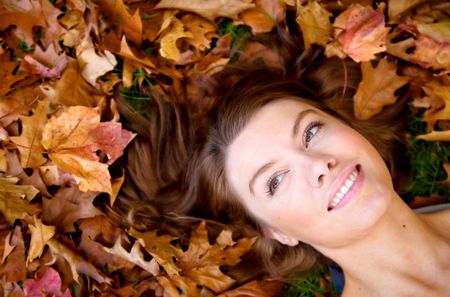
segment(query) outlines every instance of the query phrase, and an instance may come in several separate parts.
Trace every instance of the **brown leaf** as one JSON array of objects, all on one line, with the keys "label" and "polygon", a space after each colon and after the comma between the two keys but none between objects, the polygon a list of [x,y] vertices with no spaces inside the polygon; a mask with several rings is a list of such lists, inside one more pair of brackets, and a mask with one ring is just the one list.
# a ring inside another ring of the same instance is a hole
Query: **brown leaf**
[{"label": "brown leaf", "polygon": [[38,190],[32,186],[26,185],[15,185],[18,179],[14,178],[0,178],[0,210],[10,224],[13,224],[16,219],[23,219],[30,215],[35,213],[39,210],[35,205],[31,205],[28,201],[32,200],[38,192]]},{"label": "brown leaf", "polygon": [[21,136],[14,137],[10,137],[10,140],[16,144],[19,151],[21,164],[23,168],[35,168],[44,164],[48,160],[43,155],[44,149],[40,143],[42,137],[42,133],[47,120],[47,114],[49,107],[49,101],[47,100],[38,101],[37,106],[32,116],[24,117],[25,116],[20,117],[22,124],[22,132]]},{"label": "brown leaf", "polygon": [[47,242],[54,236],[55,232],[55,226],[44,225],[40,219],[33,216],[34,222],[28,225],[29,229],[31,233],[31,241],[29,247],[27,259],[27,263],[29,263],[35,259],[40,257]]},{"label": "brown leaf", "polygon": [[172,11],[165,11],[164,14],[164,23],[168,23],[167,27],[162,32],[160,36],[160,48],[159,52],[161,55],[163,57],[171,60],[178,61],[180,57],[180,52],[177,46],[177,40],[181,38],[192,38],[193,34],[190,32],[185,30],[182,22],[176,18]]},{"label": "brown leaf", "polygon": [[385,26],[384,15],[381,9],[374,10],[372,7],[364,7],[358,4],[353,4],[337,17],[333,25],[334,29],[334,36],[337,40],[327,46],[326,51],[327,56],[331,56],[336,55],[342,58],[346,55],[350,56],[356,62],[368,61],[374,58],[376,53],[386,51],[385,42],[388,30]]},{"label": "brown leaf", "polygon": [[26,277],[25,256],[25,249],[23,237],[20,227],[18,224],[12,232],[11,230],[11,235],[8,239],[7,244],[13,248],[7,257],[5,262],[0,266],[0,274],[4,280],[9,281],[15,282],[24,281]]},{"label": "brown leaf", "polygon": [[41,92],[33,86],[28,86],[23,88],[21,87],[16,88],[4,96],[0,96],[0,124],[4,127],[8,126],[19,118],[19,115],[28,115],[31,106],[34,102],[43,97]]},{"label": "brown leaf", "polygon": [[106,16],[110,19],[110,25],[114,28],[119,32],[123,31],[126,37],[130,40],[134,42],[135,44],[140,45],[142,41],[142,23],[140,14],[138,9],[132,16],[125,5],[122,0],[116,0],[112,1],[106,0],[98,0],[100,11]]},{"label": "brown leaf", "polygon": [[[10,54],[7,50],[0,55],[0,64],[2,65],[0,68],[0,99],[7,93],[11,91],[11,87],[14,83],[23,79],[28,75],[24,72],[20,73],[17,73],[17,75],[13,74],[14,70],[19,66],[19,62],[10,60]],[[0,112],[0,116],[2,115]]]},{"label": "brown leaf", "polygon": [[270,297],[283,296],[283,292],[282,288],[285,283],[278,279],[264,279],[262,280],[255,280],[247,283],[235,289],[222,293],[217,297]]},{"label": "brown leaf", "polygon": [[103,216],[98,216],[79,220],[79,228],[82,232],[81,239],[77,248],[85,253],[89,262],[101,267],[105,267],[106,264],[116,269],[132,269],[134,265],[113,254],[106,252],[102,244],[113,244],[119,236],[121,232],[118,228],[112,225],[106,217],[102,215]]},{"label": "brown leaf", "polygon": [[310,48],[311,44],[317,44],[325,47],[328,42],[330,41],[332,32],[332,26],[330,20],[331,13],[321,6],[316,0],[308,1],[307,5],[297,7],[297,16],[296,20],[300,27],[302,31],[303,40],[304,40],[305,49]]},{"label": "brown leaf", "polygon": [[115,256],[123,259],[140,267],[155,276],[159,274],[160,270],[159,266],[155,259],[148,261],[144,260],[144,255],[141,249],[141,246],[138,241],[135,242],[129,253],[124,247],[123,249],[120,236],[117,240],[112,248],[102,247],[105,251]]},{"label": "brown leaf", "polygon": [[50,225],[55,225],[57,229],[62,230],[65,232],[76,232],[73,223],[80,219],[94,217],[104,214],[92,204],[98,193],[90,192],[84,193],[75,188],[63,187],[51,199],[43,198],[43,223]]},{"label": "brown leaf", "polygon": [[184,26],[191,34],[190,38],[186,38],[186,42],[190,44],[199,50],[203,51],[210,48],[211,39],[214,37],[218,38],[219,36],[216,32],[217,28],[214,24],[198,16],[191,14],[187,14],[181,18],[181,21]]},{"label": "brown leaf", "polygon": [[423,2],[423,0],[389,0],[388,3],[388,13],[390,22],[392,23],[397,21],[403,12],[404,12],[415,5],[421,2]]},{"label": "brown leaf", "polygon": [[26,67],[30,69],[30,73],[38,75],[45,78],[59,78],[61,74],[67,65],[68,61],[66,54],[59,49],[59,45],[55,45],[55,43],[51,43],[44,52],[38,44],[33,53],[25,56],[24,59],[28,64]]},{"label": "brown leaf", "polygon": [[112,280],[96,269],[93,265],[86,261],[80,256],[59,241],[53,238],[48,241],[47,244],[51,251],[54,256],[59,256],[65,259],[69,263],[73,279],[78,282],[79,280],[79,273],[85,274],[100,283],[104,283],[111,284]]},{"label": "brown leaf", "polygon": [[364,62],[361,64],[362,72],[362,80],[358,86],[357,92],[354,97],[354,114],[357,119],[365,120],[370,118],[381,111],[384,106],[394,103],[398,98],[394,95],[395,91],[408,82],[407,78],[399,76],[396,73],[397,68],[395,63],[391,63],[384,59],[381,59],[376,67],[372,67],[371,62]]},{"label": "brown leaf", "polygon": [[428,141],[450,141],[450,130],[445,130],[447,131],[433,131],[429,133],[420,135],[417,136],[418,139],[420,139]]},{"label": "brown leaf", "polygon": [[439,100],[443,103],[442,108],[436,109],[428,109],[425,113],[423,121],[427,122],[428,129],[433,130],[435,123],[439,120],[450,120],[450,79],[445,85],[445,81],[431,80],[422,87],[422,88],[431,101],[434,97]]},{"label": "brown leaf", "polygon": [[273,29],[278,22],[282,22],[284,20],[285,10],[285,5],[282,1],[264,0],[255,0],[254,3],[256,6],[252,8],[246,10],[240,14],[240,20],[235,23],[243,23],[251,27],[253,35],[254,34],[269,32]]},{"label": "brown leaf", "polygon": [[229,0],[225,2],[220,0],[211,0],[207,1],[201,0],[192,0],[188,2],[182,2],[174,0],[161,0],[156,6],[156,8],[160,8],[179,9],[185,11],[190,11],[202,16],[211,21],[213,21],[218,17],[226,17],[234,19],[238,19],[238,14],[246,10],[255,6],[254,4],[241,0]]},{"label": "brown leaf", "polygon": [[181,249],[174,246],[170,242],[176,239],[175,237],[168,235],[164,235],[158,236],[155,231],[149,231],[141,233],[133,229],[132,228],[129,232],[130,235],[139,240],[142,245],[156,260],[165,270],[169,275],[177,275],[180,270],[175,262],[175,260],[181,257],[183,253]]}]

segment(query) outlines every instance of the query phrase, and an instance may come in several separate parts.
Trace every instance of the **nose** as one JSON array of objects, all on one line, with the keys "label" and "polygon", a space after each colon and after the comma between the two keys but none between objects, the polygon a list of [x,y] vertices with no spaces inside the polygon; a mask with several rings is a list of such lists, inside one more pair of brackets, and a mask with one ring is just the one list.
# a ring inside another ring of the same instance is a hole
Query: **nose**
[{"label": "nose", "polygon": [[321,187],[325,181],[332,169],[336,166],[337,162],[333,156],[326,154],[315,154],[307,157],[306,156],[307,160],[305,165],[309,168],[306,168],[307,172],[309,172],[307,179],[308,183],[313,187]]}]

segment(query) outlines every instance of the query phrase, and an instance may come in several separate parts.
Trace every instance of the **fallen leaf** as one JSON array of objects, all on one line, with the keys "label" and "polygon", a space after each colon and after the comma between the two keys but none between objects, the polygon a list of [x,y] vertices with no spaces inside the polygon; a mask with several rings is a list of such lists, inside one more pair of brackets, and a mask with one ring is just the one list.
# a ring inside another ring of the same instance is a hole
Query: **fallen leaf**
[{"label": "fallen leaf", "polygon": [[190,44],[199,50],[203,51],[210,48],[211,39],[220,37],[216,32],[217,28],[214,24],[198,16],[191,14],[187,14],[180,19],[183,25],[191,34],[190,38],[186,38],[186,42]]},{"label": "fallen leaf", "polygon": [[160,270],[158,262],[154,259],[147,261],[144,259],[144,255],[141,249],[141,246],[138,241],[135,242],[129,252],[124,248],[122,246],[121,237],[119,237],[112,248],[103,247],[104,250],[113,255],[124,259],[140,267],[155,276],[159,274]]},{"label": "fallen leaf", "polygon": [[43,198],[43,215],[42,219],[45,224],[51,225],[55,225],[57,229],[66,232],[76,232],[75,228],[73,224],[80,219],[94,217],[102,215],[104,214],[92,204],[98,193],[89,192],[84,193],[75,188],[67,187],[62,187],[51,199],[47,198]]},{"label": "fallen leaf", "polygon": [[385,105],[393,104],[398,98],[394,95],[395,91],[408,82],[407,78],[396,75],[397,68],[395,63],[391,63],[384,59],[381,59],[376,67],[373,67],[370,62],[364,62],[361,64],[362,74],[362,80],[358,86],[356,93],[354,96],[354,114],[357,119],[362,120],[368,119],[380,112]]},{"label": "fallen leaf", "polygon": [[25,254],[25,246],[23,237],[20,226],[18,224],[11,233],[11,235],[7,244],[14,248],[12,250],[9,254],[6,259],[0,267],[0,274],[3,280],[14,282],[24,281],[26,277]]},{"label": "fallen leaf", "polygon": [[388,12],[390,23],[396,23],[401,15],[410,8],[417,4],[421,2],[423,2],[423,0],[389,0],[388,3]]},{"label": "fallen leaf", "polygon": [[35,213],[39,210],[36,206],[29,203],[36,195],[38,191],[35,187],[28,185],[16,185],[17,179],[13,178],[0,178],[0,210],[3,214],[7,221],[12,225],[16,219],[23,219]]},{"label": "fallen leaf", "polygon": [[331,13],[324,8],[315,0],[307,1],[307,4],[303,6],[299,6],[297,9],[297,16],[296,20],[302,30],[302,34],[305,47],[306,50],[313,44],[317,44],[325,47],[331,38],[332,30],[332,26],[330,20]]},{"label": "fallen leaf", "polygon": [[255,280],[247,283],[239,287],[226,292],[219,295],[218,297],[268,297],[283,296],[283,292],[282,287],[285,285],[284,282],[278,279],[265,279],[261,280]]},{"label": "fallen leaf", "polygon": [[381,9],[374,10],[372,7],[364,7],[358,4],[352,4],[350,7],[338,16],[333,24],[335,41],[327,46],[325,55],[330,56],[336,55],[342,58],[347,55],[357,62],[361,62],[368,61],[374,58],[376,53],[386,51],[385,42],[388,30],[385,26],[384,15]]},{"label": "fallen leaf", "polygon": [[429,133],[420,135],[417,136],[418,139],[420,139],[428,141],[450,141],[450,130],[445,130],[447,131],[433,131]]},{"label": "fallen leaf", "polygon": [[255,5],[255,7],[248,9],[244,11],[240,14],[240,21],[236,21],[235,24],[239,24],[242,23],[251,27],[253,34],[257,34],[271,31],[275,27],[277,23],[280,23],[284,21],[285,10],[285,6],[282,1],[264,0],[256,0],[253,2]]},{"label": "fallen leaf", "polygon": [[6,94],[11,91],[11,87],[14,83],[23,79],[28,75],[24,73],[14,73],[15,69],[19,66],[20,62],[12,60],[10,60],[10,55],[8,51],[4,51],[0,56],[0,63],[3,67],[0,67],[0,99]]},{"label": "fallen leaf", "polygon": [[39,75],[39,76],[47,78],[58,78],[60,77],[68,62],[68,58],[64,52],[58,53],[54,42],[48,46],[48,47],[44,52],[38,44],[33,53],[34,54],[24,56],[24,60],[28,63],[27,68],[30,68],[30,73]]},{"label": "fallen leaf", "polygon": [[136,44],[140,45],[142,41],[142,31],[143,33],[141,17],[138,8],[132,16],[123,2],[123,0],[116,0],[112,1],[108,0],[98,0],[100,10],[106,17],[107,15],[110,20],[109,24],[119,32],[124,32],[125,36]]},{"label": "fallen leaf", "polygon": [[[121,177],[116,178],[112,179],[111,183],[112,185],[112,192],[110,195],[110,205],[112,208],[121,188],[125,180],[125,172],[123,169]],[[1,169],[1,165],[0,167]]]},{"label": "fallen leaf", "polygon": [[439,120],[450,120],[450,85],[445,85],[443,81],[431,80],[425,84],[422,88],[426,95],[430,98],[435,98],[441,101],[443,104],[442,108],[436,109],[428,109],[425,113],[423,119],[427,124],[429,130],[433,130],[435,123]]},{"label": "fallen leaf", "polygon": [[23,168],[36,168],[44,164],[47,160],[43,155],[44,149],[40,143],[44,126],[47,120],[47,114],[49,107],[49,100],[39,101],[32,116],[25,117],[25,116],[20,117],[22,124],[22,135],[10,138],[11,141],[16,144],[19,151],[21,164]]},{"label": "fallen leaf", "polygon": [[155,8],[160,8],[179,9],[185,11],[193,12],[213,22],[217,17],[227,17],[233,19],[238,19],[238,14],[250,8],[255,7],[255,5],[242,0],[230,0],[226,1],[218,0],[192,0],[188,2],[183,1],[171,0],[162,0],[157,4]]},{"label": "fallen leaf", "polygon": [[79,273],[85,274],[100,283],[104,283],[111,284],[112,280],[99,271],[90,263],[86,261],[80,256],[56,239],[52,238],[46,243],[54,256],[59,256],[66,260],[70,267],[73,279],[77,282],[79,282]]},{"label": "fallen leaf", "polygon": [[444,21],[435,23],[427,24],[417,24],[417,31],[425,36],[430,38],[440,43],[450,43],[450,21]]},{"label": "fallen leaf", "polygon": [[41,297],[44,293],[46,296],[59,297],[72,297],[68,288],[62,294],[61,289],[61,279],[57,271],[50,267],[46,271],[43,275],[34,279],[29,279],[24,282],[24,291],[27,297]]},{"label": "fallen leaf", "polygon": [[33,223],[29,224],[28,226],[31,233],[31,241],[29,247],[27,259],[27,263],[33,262],[32,261],[37,258],[40,257],[46,244],[55,234],[55,226],[44,225],[40,219],[39,220],[36,216],[32,218],[34,219]]},{"label": "fallen leaf", "polygon": [[77,58],[80,65],[83,65],[81,73],[84,78],[93,86],[96,86],[96,82],[99,77],[114,69],[117,63],[115,56],[109,51],[104,51],[103,55],[99,55],[95,49],[93,44],[91,38],[86,38],[77,48]]},{"label": "fallen leaf", "polygon": [[164,13],[164,22],[168,22],[170,24],[167,29],[162,32],[160,36],[160,47],[159,51],[162,57],[172,60],[177,61],[180,57],[180,52],[177,46],[177,40],[181,38],[192,38],[193,34],[189,31],[185,31],[184,28],[183,23],[179,20],[171,13]]}]

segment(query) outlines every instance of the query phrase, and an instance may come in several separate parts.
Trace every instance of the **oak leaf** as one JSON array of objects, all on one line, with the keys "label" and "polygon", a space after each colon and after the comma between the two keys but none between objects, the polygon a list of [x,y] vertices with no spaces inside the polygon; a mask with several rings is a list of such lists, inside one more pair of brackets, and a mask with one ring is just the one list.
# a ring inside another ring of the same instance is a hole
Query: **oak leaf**
[{"label": "oak leaf", "polygon": [[73,279],[77,282],[79,281],[79,273],[85,274],[100,283],[104,283],[111,284],[112,280],[105,275],[101,272],[96,269],[92,264],[86,261],[79,255],[59,241],[53,238],[47,242],[47,245],[50,249],[52,253],[55,257],[59,256],[66,260],[70,267]]},{"label": "oak leaf", "polygon": [[420,139],[428,141],[450,141],[450,130],[445,130],[447,131],[433,131],[429,133],[420,135],[417,136],[418,139]]},{"label": "oak leaf", "polygon": [[381,59],[376,67],[373,67],[370,62],[364,62],[361,64],[362,74],[362,80],[358,86],[356,93],[354,96],[354,114],[357,119],[361,120],[365,120],[370,118],[381,111],[384,106],[396,102],[397,98],[394,94],[396,90],[397,90],[408,82],[408,78],[399,76],[396,73],[397,68],[395,63],[391,63],[384,59]]},{"label": "oak leaf", "polygon": [[135,43],[135,44],[140,45],[142,41],[142,31],[143,33],[141,16],[138,8],[132,16],[123,2],[123,0],[116,0],[112,1],[106,0],[98,0],[99,7],[101,11],[106,16],[110,19],[110,23],[112,27],[116,29],[121,37],[120,32],[124,31],[123,32],[127,38]]},{"label": "oak leaf", "polygon": [[219,37],[216,31],[216,26],[212,23],[198,16],[191,14],[187,14],[180,19],[185,28],[190,32],[192,36],[185,41],[190,44],[199,50],[203,51],[210,48],[211,39],[214,37]]},{"label": "oak leaf", "polygon": [[19,61],[10,60],[10,55],[8,51],[3,52],[5,53],[0,54],[0,63],[3,67],[0,67],[0,99],[6,94],[11,91],[11,88],[14,83],[23,79],[28,75],[25,73],[19,73],[15,74],[14,71],[19,65]]},{"label": "oak leaf", "polygon": [[104,214],[94,206],[93,201],[99,193],[89,192],[84,193],[75,188],[69,187],[62,187],[51,199],[43,198],[43,221],[45,224],[54,225],[60,230],[67,232],[76,232],[75,228],[73,224],[80,219],[94,217]]},{"label": "oak leaf", "polygon": [[284,282],[278,279],[264,279],[260,280],[255,280],[247,283],[239,287],[223,293],[217,297],[265,297],[282,296],[283,292],[282,287],[284,286]]},{"label": "oak leaf", "polygon": [[330,40],[332,32],[332,26],[330,20],[331,13],[324,8],[315,0],[310,0],[306,5],[297,7],[297,16],[296,20],[300,27],[302,31],[303,40],[304,40],[305,49],[310,48],[311,44],[317,44],[325,47]]},{"label": "oak leaf", "polygon": [[39,210],[36,206],[29,203],[36,195],[38,191],[35,187],[28,185],[16,185],[17,179],[15,178],[0,178],[0,210],[8,222],[8,223],[13,224],[16,219],[23,219],[35,213]]},{"label": "oak leaf", "polygon": [[124,247],[123,249],[120,236],[117,240],[112,248],[102,247],[105,251],[115,256],[117,256],[127,261],[136,265],[155,276],[159,274],[160,270],[160,267],[157,261],[153,258],[152,260],[148,261],[144,259],[144,255],[141,249],[140,243],[136,240],[129,253]]},{"label": "oak leaf", "polygon": [[68,288],[62,294],[61,289],[62,281],[57,271],[50,267],[46,271],[42,276],[37,277],[34,279],[29,279],[24,282],[24,291],[26,296],[33,297],[41,297],[44,293],[46,296],[59,297],[72,297]]},{"label": "oak leaf", "polygon": [[101,76],[114,69],[117,63],[115,56],[109,51],[104,51],[103,55],[99,55],[95,49],[93,44],[91,38],[89,37],[82,42],[77,48],[77,59],[80,65],[83,65],[81,74],[92,86],[96,86],[96,80]]},{"label": "oak leaf", "polygon": [[19,151],[21,164],[23,168],[36,168],[44,164],[48,160],[43,155],[44,149],[40,143],[42,137],[42,133],[47,120],[47,114],[49,107],[49,100],[39,101],[32,116],[25,117],[25,116],[20,117],[22,124],[22,133],[20,136],[10,137],[10,140],[16,144]]},{"label": "oak leaf", "polygon": [[187,1],[167,0],[162,0],[157,4],[155,8],[160,8],[179,9],[185,11],[193,12],[213,22],[217,17],[226,17],[234,19],[237,19],[239,14],[249,8],[255,7],[255,5],[242,0],[230,0],[226,1],[220,0],[193,0],[186,2]]},{"label": "oak leaf", "polygon": [[423,121],[427,122],[428,129],[432,130],[437,120],[450,120],[450,84],[446,85],[444,81],[431,80],[425,84],[422,88],[426,95],[431,98],[436,98],[442,102],[443,102],[442,107],[436,110],[429,109],[424,113]]},{"label": "oak leaf", "polygon": [[5,244],[9,245],[12,248],[10,252],[7,257],[3,257],[7,260],[0,265],[0,274],[3,280],[15,282],[24,281],[26,277],[25,254],[25,246],[23,237],[20,226],[17,225],[7,238],[7,242]]},{"label": "oak leaf", "polygon": [[326,56],[331,56],[336,55],[343,58],[347,55],[357,62],[368,61],[374,58],[376,53],[386,51],[385,42],[388,30],[385,26],[384,15],[381,9],[374,10],[372,7],[364,7],[358,4],[353,4],[337,17],[334,23],[334,37],[337,39],[326,47]]},{"label": "oak leaf", "polygon": [[180,57],[180,52],[177,46],[177,40],[183,38],[192,38],[193,34],[189,31],[185,31],[183,24],[180,20],[175,17],[173,13],[164,12],[164,22],[169,24],[167,28],[163,30],[160,36],[160,51],[161,56],[171,60],[177,61]]},{"label": "oak leaf", "polygon": [[31,241],[29,247],[27,259],[27,263],[31,262],[35,259],[41,256],[46,243],[54,236],[55,232],[55,226],[49,226],[42,223],[41,219],[37,218],[33,216],[34,222],[28,225],[31,233]]},{"label": "oak leaf", "polygon": [[24,59],[28,64],[28,68],[31,68],[31,73],[39,75],[46,78],[60,78],[61,74],[65,68],[68,62],[68,59],[65,52],[58,53],[57,47],[55,43],[51,43],[44,52],[38,44],[33,53],[25,56]]}]

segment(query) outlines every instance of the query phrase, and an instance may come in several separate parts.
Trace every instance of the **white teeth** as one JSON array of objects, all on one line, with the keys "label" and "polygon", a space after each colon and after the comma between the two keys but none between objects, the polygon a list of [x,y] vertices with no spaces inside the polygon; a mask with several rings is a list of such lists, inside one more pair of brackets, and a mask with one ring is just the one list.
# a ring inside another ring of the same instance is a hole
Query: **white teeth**
[{"label": "white teeth", "polygon": [[343,198],[353,185],[353,184],[356,179],[358,175],[358,171],[356,169],[346,180],[339,190],[334,198],[331,202],[330,206],[330,210],[336,206]]}]

